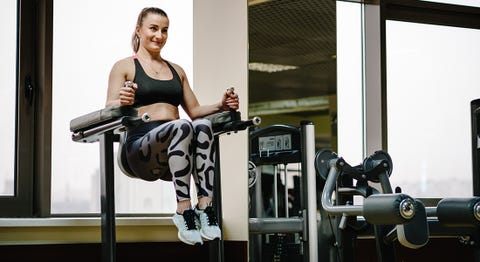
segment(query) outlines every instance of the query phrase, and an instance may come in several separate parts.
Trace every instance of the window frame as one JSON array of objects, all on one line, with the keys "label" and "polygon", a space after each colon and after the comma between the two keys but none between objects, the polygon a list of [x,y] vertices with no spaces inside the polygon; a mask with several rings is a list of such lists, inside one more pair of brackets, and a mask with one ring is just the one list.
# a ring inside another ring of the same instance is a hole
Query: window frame
[{"label": "window frame", "polygon": [[[51,104],[49,100],[51,96],[51,78],[52,22],[51,14],[53,10],[53,0],[38,1],[32,0],[17,0],[17,7],[16,93],[15,132],[15,161],[14,166],[15,184],[14,196],[0,196],[0,204],[2,208],[0,212],[0,217],[24,217],[49,216],[50,207],[49,200],[50,195],[49,162],[44,160],[50,156],[49,148],[50,120]],[[31,84],[31,91],[27,91],[27,78]]]},{"label": "window frame", "polygon": [[[379,29],[379,42],[374,43],[381,47],[374,52],[373,57],[380,57],[380,71],[377,70],[378,78],[380,85],[380,91],[379,98],[374,102],[381,107],[381,115],[366,115],[366,119],[370,117],[370,121],[375,123],[381,130],[381,136],[374,141],[375,145],[381,144],[382,150],[388,150],[388,135],[387,123],[388,119],[387,112],[387,81],[386,40],[386,21],[389,20],[446,26],[450,26],[473,29],[480,29],[480,8],[476,7],[464,6],[440,3],[429,2],[414,0],[382,0],[378,9],[378,21],[366,21],[366,26],[368,26]],[[480,174],[473,172],[473,192],[476,196],[480,191]],[[365,71],[372,71],[372,66],[365,62]],[[364,87],[368,93],[369,86]],[[366,131],[368,134],[369,130],[367,125]],[[372,142],[367,140],[367,144]],[[367,53],[367,62],[369,58]],[[374,73],[376,68],[373,68]]]}]

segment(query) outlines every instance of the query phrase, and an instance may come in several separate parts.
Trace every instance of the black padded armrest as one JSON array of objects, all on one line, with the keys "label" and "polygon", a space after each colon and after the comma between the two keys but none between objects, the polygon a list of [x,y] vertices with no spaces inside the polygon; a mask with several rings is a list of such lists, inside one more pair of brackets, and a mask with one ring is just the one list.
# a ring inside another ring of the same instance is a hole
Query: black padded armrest
[{"label": "black padded armrest", "polygon": [[120,118],[126,116],[136,117],[138,113],[136,108],[129,106],[113,106],[115,107],[110,107],[95,111],[85,115],[76,118],[70,121],[70,131],[75,133],[79,132],[99,126],[103,124]]},{"label": "black padded armrest", "polygon": [[223,131],[225,125],[234,121],[237,121],[241,119],[240,112],[236,111],[233,112],[229,111],[222,111],[224,112],[220,112],[205,116],[204,118],[210,120],[212,123],[212,127],[215,133],[218,132]]}]

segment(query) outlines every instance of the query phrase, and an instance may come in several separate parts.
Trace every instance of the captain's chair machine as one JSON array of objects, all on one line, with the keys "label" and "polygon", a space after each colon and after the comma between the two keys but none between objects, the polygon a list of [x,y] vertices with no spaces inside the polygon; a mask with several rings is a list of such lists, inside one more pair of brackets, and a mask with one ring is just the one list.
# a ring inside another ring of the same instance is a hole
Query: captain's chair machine
[{"label": "captain's chair machine", "polygon": [[[115,262],[116,250],[114,180],[114,155],[113,148],[114,142],[120,142],[118,153],[118,162],[121,169],[128,176],[135,177],[128,166],[125,156],[126,153],[124,149],[123,144],[125,137],[125,131],[129,128],[136,126],[143,122],[149,122],[149,117],[147,113],[139,117],[136,108],[129,106],[123,106],[119,107],[111,107],[99,110],[79,117],[72,120],[70,124],[70,129],[72,133],[72,140],[76,142],[88,143],[99,142],[100,146],[101,212],[101,220],[102,262]],[[232,132],[243,130],[250,126],[260,124],[260,118],[256,117],[249,120],[241,120],[240,112],[236,111],[231,111],[213,114],[206,117],[212,121],[214,134],[214,144],[216,153],[214,203],[220,228],[222,225],[222,214],[220,184],[219,143],[219,135]],[[223,240],[210,241],[210,261],[224,261],[223,244]]]}]

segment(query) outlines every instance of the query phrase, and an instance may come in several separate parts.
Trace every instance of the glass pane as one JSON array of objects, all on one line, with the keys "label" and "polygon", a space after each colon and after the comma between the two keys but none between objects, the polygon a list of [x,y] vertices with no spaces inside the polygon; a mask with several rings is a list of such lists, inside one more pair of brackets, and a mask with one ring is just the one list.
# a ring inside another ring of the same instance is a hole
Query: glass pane
[{"label": "glass pane", "polygon": [[480,7],[480,1],[476,0],[427,0],[427,2],[432,2],[450,4],[457,5],[461,5],[475,7]]},{"label": "glass pane", "polygon": [[0,128],[0,196],[13,196],[15,193],[14,177],[15,179],[15,130],[16,80],[16,51],[17,45],[16,41],[17,21],[17,0],[0,1],[0,35],[2,35],[2,48],[0,48],[0,57],[2,57],[2,63],[0,63],[0,79],[2,79],[2,84],[0,87],[0,97],[4,98],[0,104],[0,109],[2,113],[2,128]]},{"label": "glass pane", "polygon": [[357,3],[337,1],[337,88],[338,154],[344,158],[350,164],[355,165],[363,161],[363,128],[362,73],[362,18],[361,14],[362,10],[362,6]]},{"label": "glass pane", "polygon": [[[109,73],[112,66],[118,60],[133,54],[130,44],[130,37],[133,32],[138,14],[143,7],[158,6],[159,1],[128,1],[108,0],[102,1],[89,0],[76,2],[68,1],[54,1],[53,79],[52,170],[52,213],[92,213],[100,211],[99,178],[99,143],[85,144],[71,142],[69,130],[69,121],[74,118],[104,107]],[[148,182],[127,177],[116,168],[116,211],[120,213],[138,212],[143,213],[173,213],[175,209],[175,196],[172,184],[160,181]],[[191,75],[193,66],[193,1],[162,1],[160,7],[166,11],[170,19],[169,39],[161,55],[181,65],[187,73],[191,84],[193,80]]]},{"label": "glass pane", "polygon": [[459,197],[472,195],[471,125],[470,120],[470,101],[480,97],[478,68],[480,68],[480,30],[392,21],[387,21],[387,86],[388,148],[393,160],[394,166],[391,185],[403,187],[403,191],[415,197]]}]

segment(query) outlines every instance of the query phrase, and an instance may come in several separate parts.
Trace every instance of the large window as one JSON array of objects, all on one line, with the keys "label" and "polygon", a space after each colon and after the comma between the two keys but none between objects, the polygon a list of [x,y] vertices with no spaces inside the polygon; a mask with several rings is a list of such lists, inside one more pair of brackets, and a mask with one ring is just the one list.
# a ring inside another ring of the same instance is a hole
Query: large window
[{"label": "large window", "polygon": [[[163,57],[181,65],[192,83],[193,51],[193,4],[191,0],[179,2],[174,0],[164,1],[100,1],[89,0],[80,2],[56,1],[54,7],[53,80],[52,169],[52,213],[97,213],[100,209],[99,184],[99,144],[79,144],[71,141],[69,130],[69,123],[71,119],[105,107],[106,94],[109,71],[116,61],[133,54],[130,44],[130,39],[135,27],[137,16],[142,8],[154,5],[165,10],[170,18],[169,39],[162,53]],[[173,213],[175,206],[175,196],[172,184],[159,181],[148,182],[127,177],[116,168],[116,210],[120,213]]]},{"label": "large window", "polygon": [[337,1],[337,83],[338,137],[338,154],[351,164],[361,163],[364,156],[363,151],[364,122],[362,91],[363,93],[362,46],[362,5],[357,3]]},{"label": "large window", "polygon": [[0,87],[0,97],[4,99],[0,105],[0,109],[2,113],[2,128],[0,128],[0,196],[13,196],[15,192],[15,172],[14,168],[15,164],[15,126],[16,76],[16,56],[17,40],[16,42],[17,25],[16,21],[17,17],[17,0],[9,0],[0,2],[0,35],[2,35],[2,47],[0,50],[0,57],[2,57],[2,62],[0,65],[0,79],[2,79],[2,84]]},{"label": "large window", "polygon": [[472,195],[472,179],[470,101],[480,97],[478,68],[480,68],[480,30],[392,21],[386,22],[387,79],[388,150],[394,161],[394,173],[391,183],[402,186],[404,191],[416,197],[459,197]]},{"label": "large window", "polygon": [[450,4],[457,5],[462,5],[476,7],[480,7],[480,1],[476,0],[425,0],[423,1],[433,2]]}]

